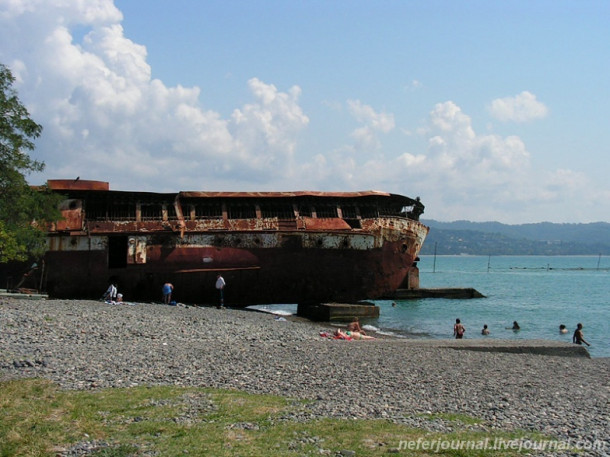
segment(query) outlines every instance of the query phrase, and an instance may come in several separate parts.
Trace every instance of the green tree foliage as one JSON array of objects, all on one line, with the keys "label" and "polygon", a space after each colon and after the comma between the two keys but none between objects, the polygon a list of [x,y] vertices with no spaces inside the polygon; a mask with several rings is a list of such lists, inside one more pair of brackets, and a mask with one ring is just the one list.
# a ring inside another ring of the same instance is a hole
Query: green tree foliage
[{"label": "green tree foliage", "polygon": [[44,163],[31,159],[26,152],[34,149],[34,140],[42,133],[42,127],[31,119],[27,110],[21,103],[13,87],[15,79],[9,69],[0,63],[0,262],[4,263],[13,260],[24,260],[33,256],[38,256],[44,252],[45,241],[44,232],[40,229],[49,221],[59,220],[57,206],[59,197],[53,194],[46,188],[33,189],[26,181],[26,175],[44,170]]}]

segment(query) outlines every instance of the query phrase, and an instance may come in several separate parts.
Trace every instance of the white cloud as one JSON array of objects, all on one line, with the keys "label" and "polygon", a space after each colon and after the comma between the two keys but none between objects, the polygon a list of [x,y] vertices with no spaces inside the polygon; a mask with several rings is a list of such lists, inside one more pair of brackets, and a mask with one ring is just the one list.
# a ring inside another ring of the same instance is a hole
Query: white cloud
[{"label": "white cloud", "polygon": [[349,100],[348,103],[349,112],[353,115],[355,119],[375,131],[386,133],[394,129],[395,125],[394,116],[391,114],[376,112],[371,106],[362,104],[360,100]]},{"label": "white cloud", "polygon": [[521,93],[513,97],[507,97],[493,100],[488,110],[492,116],[501,121],[526,122],[536,119],[540,119],[546,117],[548,113],[548,108],[542,102],[538,101],[535,95],[527,91]]},{"label": "white cloud", "polygon": [[452,102],[444,102],[436,105],[430,116],[429,145],[429,154],[438,161],[439,165],[447,169],[455,169],[462,173],[467,173],[470,179],[484,179],[483,173],[492,173],[511,172],[528,166],[529,156],[522,141],[517,137],[509,137],[505,138],[495,135],[477,135],[472,126],[470,117],[463,113],[459,107]]},{"label": "white cloud", "polygon": [[378,151],[381,146],[378,134],[391,132],[395,127],[394,115],[388,113],[375,111],[373,107],[364,104],[358,100],[348,100],[347,104],[349,113],[360,123],[364,125],[352,131],[351,136],[355,141],[354,148],[358,151],[365,151],[369,152]]},{"label": "white cloud", "polygon": [[476,132],[472,124],[472,119],[452,101],[437,104],[430,113],[426,127],[418,132],[427,139],[428,148],[418,153],[402,152],[391,157],[360,154],[352,145],[338,150],[324,158],[325,180],[331,175],[336,185],[346,188],[380,188],[379,183],[383,183],[382,190],[421,196],[427,208],[424,216],[444,220],[470,219],[475,220],[497,220],[506,222],[547,220],[554,214],[557,221],[575,221],[569,218],[579,212],[569,212],[570,201],[576,202],[579,194],[593,195],[584,175],[563,169],[553,173],[544,173],[532,168],[530,154],[521,138],[515,135],[503,136]]},{"label": "white cloud", "polygon": [[249,104],[240,109],[234,110],[232,117],[234,134],[243,151],[249,151],[250,157],[243,157],[250,160],[250,166],[257,171],[271,174],[280,171],[290,171],[287,167],[292,161],[296,145],[295,138],[299,131],[308,124],[309,120],[298,104],[298,99],[302,90],[296,86],[290,89],[288,93],[279,92],[275,86],[266,84],[256,78],[252,78],[248,84],[258,103]]},{"label": "white cloud", "polygon": [[[610,200],[608,192],[595,190],[583,174],[569,170],[533,170],[529,151],[521,138],[476,132],[471,117],[451,100],[435,105],[424,126],[396,128],[395,115],[353,98],[342,104],[327,103],[327,119],[315,118],[315,124],[325,123],[325,133],[333,135],[328,142],[316,143],[318,131],[308,133],[316,149],[304,150],[298,140],[311,121],[300,105],[301,89],[296,85],[285,90],[253,76],[247,83],[251,99],[226,117],[205,106],[199,87],[168,86],[152,77],[146,47],[129,39],[121,25],[122,15],[111,0],[0,0],[0,62],[6,63],[17,77],[17,90],[35,120],[45,127],[34,155],[48,164],[43,179],[75,177],[110,181],[112,188],[163,191],[198,189],[253,190],[325,189],[342,190],[377,189],[421,197],[427,208],[425,216],[445,220],[459,219],[515,221],[535,221],[554,218],[558,221],[592,220],[591,216]],[[548,109],[527,91],[517,96],[493,101],[490,111],[497,119],[522,122],[546,116]],[[74,37],[74,27],[86,31],[81,38]],[[416,143],[403,143],[407,137],[401,132],[413,132],[408,139]],[[587,206],[578,198],[588,195]],[[352,127],[336,128],[343,121]],[[317,145],[333,144],[327,150]]]},{"label": "white cloud", "polygon": [[[167,87],[161,81],[152,79],[146,48],[127,38],[121,25],[122,16],[111,0],[47,0],[24,2],[3,2],[0,20],[0,41],[10,44],[0,49],[0,61],[5,62],[15,71],[20,95],[35,120],[45,127],[35,152],[47,163],[46,176],[54,178],[87,174],[87,178],[109,180],[115,188],[131,188],[136,175],[139,187],[159,190],[183,188],[189,186],[199,187],[212,178],[217,185],[243,177],[260,182],[275,173],[290,173],[298,133],[309,123],[297,102],[301,90],[296,86],[285,92],[254,78],[247,82],[254,101],[235,110],[230,119],[223,119],[218,113],[201,107],[199,87]],[[79,44],[70,31],[72,26],[85,27],[88,31]]]}]

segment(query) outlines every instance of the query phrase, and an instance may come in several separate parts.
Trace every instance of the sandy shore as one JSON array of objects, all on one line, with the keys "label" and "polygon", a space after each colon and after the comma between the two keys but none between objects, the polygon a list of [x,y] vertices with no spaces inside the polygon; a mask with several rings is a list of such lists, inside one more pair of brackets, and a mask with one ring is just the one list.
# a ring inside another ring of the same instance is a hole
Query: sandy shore
[{"label": "sandy shore", "polygon": [[240,310],[166,306],[155,304],[143,304],[115,306],[92,301],[0,299],[0,380],[37,376],[50,379],[69,389],[88,389],[155,384],[191,385],[240,389],[255,393],[268,393],[315,400],[292,420],[302,420],[323,416],[385,418],[431,430],[448,430],[452,425],[440,419],[431,420],[422,416],[431,413],[460,413],[484,419],[484,423],[472,427],[537,430],[561,440],[603,442],[606,450],[579,455],[607,455],[610,451],[610,429],[608,422],[610,407],[610,358],[596,359],[453,349],[436,342],[414,344],[410,340],[385,338],[371,341],[340,341],[321,338],[319,332],[331,328],[327,325],[288,320],[276,320],[273,315]]}]

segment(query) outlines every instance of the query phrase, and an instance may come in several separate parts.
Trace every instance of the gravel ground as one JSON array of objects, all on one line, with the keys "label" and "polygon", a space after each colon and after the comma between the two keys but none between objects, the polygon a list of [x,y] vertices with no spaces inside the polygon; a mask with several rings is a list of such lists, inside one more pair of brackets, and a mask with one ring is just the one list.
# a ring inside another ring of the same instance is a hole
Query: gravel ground
[{"label": "gravel ground", "polygon": [[241,310],[171,306],[155,304],[109,305],[96,301],[54,300],[39,301],[2,298],[0,302],[0,380],[37,376],[50,379],[67,389],[91,389],[156,384],[234,388],[254,393],[266,393],[313,400],[308,406],[285,419],[304,420],[324,416],[364,418],[384,418],[433,431],[451,431],[455,425],[450,421],[425,417],[431,413],[453,413],[470,415],[483,419],[483,423],[469,426],[477,430],[522,429],[539,431],[574,445],[596,446],[577,455],[610,455],[609,397],[610,358],[597,359],[457,350],[426,345],[410,346],[406,340],[385,338],[368,341],[344,341],[321,338],[318,332],[329,329],[327,325],[291,320],[276,320],[272,315]]}]

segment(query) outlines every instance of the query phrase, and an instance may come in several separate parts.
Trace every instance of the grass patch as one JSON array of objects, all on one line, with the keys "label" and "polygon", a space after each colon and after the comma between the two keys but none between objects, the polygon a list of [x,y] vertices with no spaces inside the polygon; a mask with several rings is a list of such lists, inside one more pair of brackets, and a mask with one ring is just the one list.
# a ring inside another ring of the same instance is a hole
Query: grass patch
[{"label": "grass patch", "polygon": [[455,424],[456,433],[432,433],[384,420],[350,420],[328,419],[300,422],[285,419],[305,406],[304,402],[268,395],[253,395],[237,391],[163,386],[110,389],[95,391],[64,391],[46,380],[22,380],[0,383],[0,456],[55,456],[79,446],[89,446],[90,455],[97,457],[123,457],[145,455],[176,456],[192,455],[203,456],[305,456],[334,455],[343,450],[354,451],[358,457],[381,456],[390,453],[403,456],[426,456],[433,455],[456,456],[519,455],[518,450],[452,449],[408,449],[408,442],[435,441],[476,442],[523,439],[538,440],[546,438],[525,432],[483,432],[468,430],[465,425],[482,422],[468,416],[456,415],[435,415]]}]

